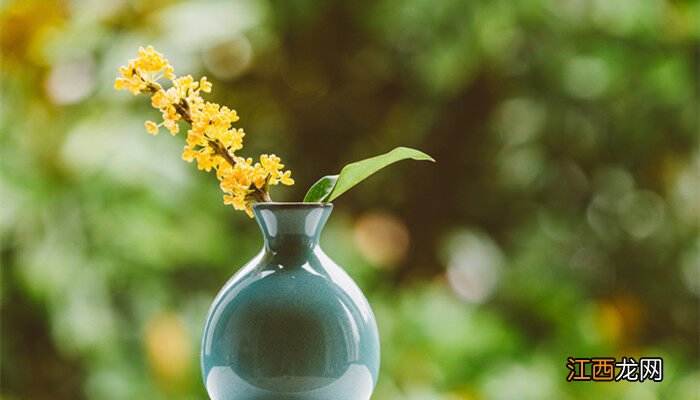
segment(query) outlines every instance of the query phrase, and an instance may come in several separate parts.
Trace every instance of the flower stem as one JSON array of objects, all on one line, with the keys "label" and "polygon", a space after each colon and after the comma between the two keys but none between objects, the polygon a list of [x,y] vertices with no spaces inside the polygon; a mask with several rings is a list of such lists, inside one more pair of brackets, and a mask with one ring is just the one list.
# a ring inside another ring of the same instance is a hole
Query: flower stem
[{"label": "flower stem", "polygon": [[221,142],[217,139],[218,140],[208,140],[209,144],[216,154],[220,156],[232,166],[232,167],[236,165],[236,161]]}]

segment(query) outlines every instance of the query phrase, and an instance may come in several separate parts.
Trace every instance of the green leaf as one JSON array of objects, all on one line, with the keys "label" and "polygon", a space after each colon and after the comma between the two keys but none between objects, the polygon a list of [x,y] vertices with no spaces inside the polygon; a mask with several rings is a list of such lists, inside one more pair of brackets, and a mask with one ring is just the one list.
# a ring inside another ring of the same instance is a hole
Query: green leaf
[{"label": "green leaf", "polygon": [[435,161],[432,157],[420,151],[414,149],[403,147],[398,147],[388,153],[349,164],[342,169],[339,175],[326,176],[322,178],[315,184],[311,188],[305,197],[304,202],[328,202],[332,201],[351,188],[381,169],[398,161],[407,159]]},{"label": "green leaf", "polygon": [[324,202],[328,198],[332,191],[335,186],[338,179],[338,175],[329,175],[323,177],[314,184],[309,190],[304,198],[303,202]]}]

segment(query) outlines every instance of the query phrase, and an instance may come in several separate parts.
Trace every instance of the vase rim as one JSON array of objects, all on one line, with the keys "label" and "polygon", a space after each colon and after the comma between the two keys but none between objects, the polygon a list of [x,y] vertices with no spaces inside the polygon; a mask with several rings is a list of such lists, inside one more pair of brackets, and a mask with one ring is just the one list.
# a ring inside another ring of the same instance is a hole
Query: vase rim
[{"label": "vase rim", "polygon": [[261,209],[280,208],[291,209],[298,208],[296,209],[313,208],[331,208],[334,206],[330,203],[312,202],[260,202],[254,204],[253,207],[255,209]]}]

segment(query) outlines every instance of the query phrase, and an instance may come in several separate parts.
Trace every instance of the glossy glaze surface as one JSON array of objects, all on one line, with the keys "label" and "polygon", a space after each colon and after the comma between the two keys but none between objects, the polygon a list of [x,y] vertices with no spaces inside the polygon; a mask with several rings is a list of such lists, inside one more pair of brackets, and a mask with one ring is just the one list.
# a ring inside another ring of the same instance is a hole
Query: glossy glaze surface
[{"label": "glossy glaze surface", "polygon": [[367,300],[352,279],[324,253],[318,244],[321,231],[332,210],[332,205],[293,203],[262,203],[254,206],[254,213],[265,237],[265,245],[262,251],[233,277],[218,294],[210,310],[204,332],[201,357],[203,378],[210,397],[214,400],[368,400],[377,381],[379,363],[379,341],[375,319]]}]

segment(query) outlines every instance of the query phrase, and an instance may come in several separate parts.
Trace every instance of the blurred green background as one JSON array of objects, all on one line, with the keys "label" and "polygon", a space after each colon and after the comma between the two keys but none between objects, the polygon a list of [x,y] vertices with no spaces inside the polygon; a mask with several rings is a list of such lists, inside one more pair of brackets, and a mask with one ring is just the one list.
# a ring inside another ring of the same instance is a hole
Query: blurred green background
[{"label": "blurred green background", "polygon": [[[117,67],[136,55],[137,46],[151,44],[167,55],[179,74],[207,75],[215,84],[211,100],[236,108],[247,133],[245,155],[276,152],[293,172],[297,185],[272,191],[276,201],[299,201],[312,182],[350,162],[405,145],[425,150],[439,161],[434,165],[406,162],[382,172],[340,198],[322,239],[325,250],[353,276],[370,299],[378,320],[382,343],[382,369],[374,400],[576,399],[697,399],[700,382],[698,333],[700,288],[698,111],[699,1],[589,0],[167,1],[94,0],[1,2],[2,164],[0,224],[2,248],[2,400],[85,399],[206,399],[198,368],[198,348],[207,308],[224,282],[260,249],[262,239],[253,220],[223,204],[215,179],[179,159],[184,137],[147,136],[142,121],[158,117],[146,98],[112,90]],[[566,356],[664,357],[663,383],[567,382]]]}]

